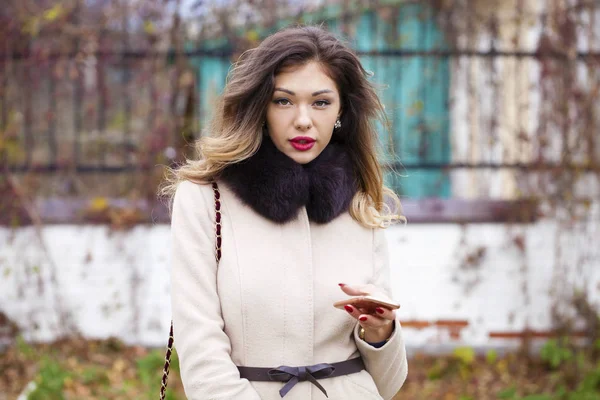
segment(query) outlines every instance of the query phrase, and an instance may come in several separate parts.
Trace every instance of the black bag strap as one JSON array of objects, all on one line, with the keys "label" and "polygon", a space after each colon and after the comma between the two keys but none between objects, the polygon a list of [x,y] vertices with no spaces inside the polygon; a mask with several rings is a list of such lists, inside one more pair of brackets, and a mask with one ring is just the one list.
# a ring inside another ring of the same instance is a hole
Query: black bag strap
[{"label": "black bag strap", "polygon": [[[219,189],[217,184],[214,180],[212,183],[212,187],[214,195],[215,223],[215,257],[218,265],[221,258],[221,247],[222,243],[221,232],[221,206]],[[171,356],[174,342],[173,329],[173,322],[171,321],[168,343],[165,357],[165,361],[161,383],[160,396],[160,400],[164,400],[166,392]]]}]

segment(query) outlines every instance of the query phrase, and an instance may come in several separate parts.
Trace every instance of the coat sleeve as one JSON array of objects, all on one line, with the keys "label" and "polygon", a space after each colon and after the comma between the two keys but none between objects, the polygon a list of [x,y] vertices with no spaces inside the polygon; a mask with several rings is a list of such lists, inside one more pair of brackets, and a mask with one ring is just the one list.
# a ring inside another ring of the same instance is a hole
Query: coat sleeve
[{"label": "coat sleeve", "polygon": [[217,287],[217,265],[215,254],[214,201],[211,187],[184,181],[178,186],[173,202],[171,229],[172,250],[171,285],[172,313],[175,345],[180,362],[180,372],[187,399],[194,400],[240,399],[259,400],[261,399],[248,380],[240,378],[237,368],[231,359],[231,342],[225,333]]},{"label": "coat sleeve", "polygon": [[[354,336],[358,349],[362,356],[367,370],[373,378],[380,394],[386,400],[392,399],[400,389],[406,379],[408,371],[408,366],[405,346],[399,321],[396,319],[394,330],[388,342],[380,348],[375,348],[358,337],[360,325],[358,323],[354,331]],[[374,234],[374,250],[373,254],[374,260],[374,269],[371,283],[386,290],[392,299],[393,298],[390,287],[390,274],[388,248],[383,229],[375,229]]]}]

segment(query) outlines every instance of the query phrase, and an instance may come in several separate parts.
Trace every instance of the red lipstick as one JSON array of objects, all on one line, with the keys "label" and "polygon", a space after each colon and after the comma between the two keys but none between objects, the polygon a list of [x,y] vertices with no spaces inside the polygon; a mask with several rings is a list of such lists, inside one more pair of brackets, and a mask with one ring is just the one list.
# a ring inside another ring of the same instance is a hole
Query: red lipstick
[{"label": "red lipstick", "polygon": [[302,151],[307,151],[311,149],[314,145],[316,141],[313,138],[301,136],[299,136],[290,140],[291,145],[297,150]]}]

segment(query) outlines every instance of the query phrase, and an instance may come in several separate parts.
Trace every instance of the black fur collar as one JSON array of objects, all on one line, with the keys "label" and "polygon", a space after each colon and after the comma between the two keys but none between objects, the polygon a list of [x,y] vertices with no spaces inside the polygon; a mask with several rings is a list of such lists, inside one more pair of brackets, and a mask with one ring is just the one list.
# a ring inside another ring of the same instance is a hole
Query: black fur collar
[{"label": "black fur collar", "polygon": [[229,166],[223,171],[221,178],[243,202],[265,217],[279,223],[284,223],[295,218],[302,206],[306,206],[309,220],[319,223],[329,222],[347,210],[357,190],[357,184],[350,157],[341,144],[331,142],[315,160],[305,165],[299,164],[278,150],[269,138],[265,137],[259,151],[250,159]]}]

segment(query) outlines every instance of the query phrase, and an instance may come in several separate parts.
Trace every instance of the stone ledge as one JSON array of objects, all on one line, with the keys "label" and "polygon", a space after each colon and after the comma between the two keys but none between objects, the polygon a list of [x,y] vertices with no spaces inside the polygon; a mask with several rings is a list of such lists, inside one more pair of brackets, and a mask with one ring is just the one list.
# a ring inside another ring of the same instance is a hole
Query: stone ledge
[{"label": "stone ledge", "polygon": [[[426,198],[415,200],[402,200],[403,212],[410,224],[443,223],[534,223],[538,218],[537,203],[531,200],[516,200],[512,201],[504,200],[480,199],[475,200]],[[122,198],[100,199],[103,204],[99,207],[95,203],[99,199],[71,198],[50,198],[36,201],[36,208],[42,221],[49,224],[86,224],[90,223],[107,224],[113,222],[115,218],[127,218],[130,225],[143,224],[168,224],[170,220],[169,212],[165,203],[160,201],[150,202],[146,200],[130,200]],[[30,221],[26,218],[19,226],[28,225]],[[0,225],[6,225],[4,221],[0,221]]]}]

